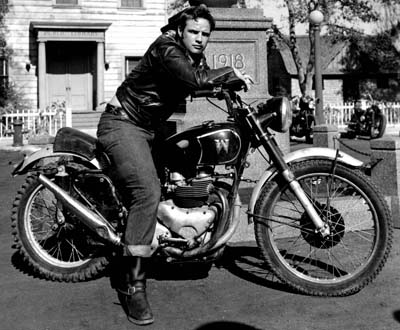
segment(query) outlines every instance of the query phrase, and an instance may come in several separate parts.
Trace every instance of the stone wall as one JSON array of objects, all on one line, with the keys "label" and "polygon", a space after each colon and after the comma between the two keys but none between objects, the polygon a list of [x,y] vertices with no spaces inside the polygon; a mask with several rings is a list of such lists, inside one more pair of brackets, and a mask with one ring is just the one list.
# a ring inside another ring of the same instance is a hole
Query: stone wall
[{"label": "stone wall", "polygon": [[373,164],[371,173],[371,177],[374,183],[380,188],[388,203],[392,213],[394,225],[396,228],[400,228],[400,177],[399,179],[400,171],[400,136],[384,136],[382,139],[371,140],[371,163]]}]

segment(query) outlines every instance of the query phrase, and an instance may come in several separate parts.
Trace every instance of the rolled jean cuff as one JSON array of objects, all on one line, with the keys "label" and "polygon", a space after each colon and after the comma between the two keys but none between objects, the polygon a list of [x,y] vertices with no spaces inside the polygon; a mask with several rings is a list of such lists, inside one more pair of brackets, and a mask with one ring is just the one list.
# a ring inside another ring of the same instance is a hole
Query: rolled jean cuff
[{"label": "rolled jean cuff", "polygon": [[153,254],[154,250],[151,246],[152,245],[125,245],[124,251],[124,255],[127,256],[150,257]]}]

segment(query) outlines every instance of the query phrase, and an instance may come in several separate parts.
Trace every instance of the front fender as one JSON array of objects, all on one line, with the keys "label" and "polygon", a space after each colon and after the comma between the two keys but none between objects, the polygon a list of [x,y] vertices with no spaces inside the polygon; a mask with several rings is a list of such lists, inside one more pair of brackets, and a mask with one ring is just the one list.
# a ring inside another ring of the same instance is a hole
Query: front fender
[{"label": "front fender", "polygon": [[[317,147],[309,148],[300,149],[285,155],[284,159],[287,164],[293,163],[307,159],[327,159],[334,160],[336,157],[337,151],[336,149]],[[250,224],[253,220],[251,215],[254,211],[255,204],[260,194],[261,190],[265,183],[269,181],[277,174],[277,170],[274,165],[271,165],[261,176],[253,190],[248,206],[248,219]],[[339,150],[337,159],[338,163],[346,165],[350,167],[357,168],[361,167],[364,163],[361,161]]]},{"label": "front fender", "polygon": [[65,152],[53,152],[53,145],[49,145],[44,148],[38,150],[29,155],[25,155],[23,160],[18,164],[12,172],[12,176],[24,174],[38,162],[44,159],[65,156],[71,156],[76,157],[81,159],[85,162],[90,163],[92,167],[100,169],[99,163],[96,158],[90,160],[78,154],[71,153]]}]

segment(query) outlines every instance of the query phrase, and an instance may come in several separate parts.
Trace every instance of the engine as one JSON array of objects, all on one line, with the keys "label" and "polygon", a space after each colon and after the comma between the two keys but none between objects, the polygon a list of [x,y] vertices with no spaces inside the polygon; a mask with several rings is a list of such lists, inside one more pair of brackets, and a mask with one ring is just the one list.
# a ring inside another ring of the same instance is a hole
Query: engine
[{"label": "engine", "polygon": [[171,235],[186,240],[188,248],[203,243],[208,231],[212,230],[214,222],[218,219],[221,211],[221,202],[219,197],[214,193],[213,176],[213,167],[203,167],[197,170],[197,175],[193,178],[187,179],[181,174],[177,172],[173,172],[169,174],[169,179],[166,185],[165,200],[159,203],[158,216],[159,221],[171,231]]},{"label": "engine", "polygon": [[169,182],[168,189],[169,193],[172,197],[172,199],[176,206],[184,208],[188,208],[201,207],[207,200],[209,196],[210,190],[212,186],[212,175],[213,169],[210,167],[204,167],[197,171],[197,174],[195,178],[188,180],[186,180],[184,176],[178,172],[174,172],[170,173],[169,178]]},{"label": "engine", "polygon": [[233,123],[216,123],[212,121],[208,121],[167,138],[160,153],[162,166],[161,175],[163,179],[163,192],[164,200],[159,204],[158,217],[160,223],[171,231],[159,235],[166,237],[166,242],[172,242],[174,238],[184,240],[191,247],[205,242],[215,224],[224,212],[222,205],[226,205],[224,198],[214,186],[214,166],[228,166],[236,163],[242,148],[241,133]]}]

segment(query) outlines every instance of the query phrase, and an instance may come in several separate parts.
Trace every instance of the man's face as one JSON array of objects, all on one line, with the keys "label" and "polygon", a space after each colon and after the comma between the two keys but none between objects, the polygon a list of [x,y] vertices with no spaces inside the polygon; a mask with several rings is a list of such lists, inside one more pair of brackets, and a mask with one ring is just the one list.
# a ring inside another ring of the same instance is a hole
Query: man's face
[{"label": "man's face", "polygon": [[195,20],[191,19],[187,20],[186,25],[183,31],[178,31],[184,45],[191,54],[201,54],[205,49],[208,43],[210,37],[211,31],[210,25],[209,21],[203,18],[198,18]]}]

